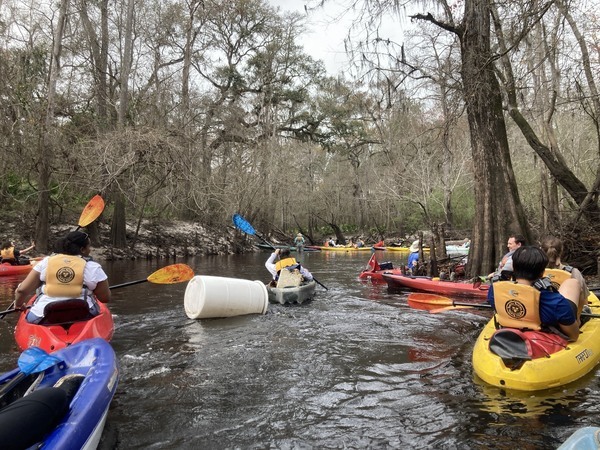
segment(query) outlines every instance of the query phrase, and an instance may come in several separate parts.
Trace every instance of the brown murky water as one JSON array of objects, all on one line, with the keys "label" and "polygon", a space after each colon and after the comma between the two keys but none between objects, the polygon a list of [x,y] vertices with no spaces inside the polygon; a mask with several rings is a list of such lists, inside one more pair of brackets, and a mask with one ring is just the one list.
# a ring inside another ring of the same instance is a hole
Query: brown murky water
[{"label": "brown murky water", "polygon": [[[565,388],[536,394],[510,394],[472,379],[471,350],[477,335],[488,319],[484,312],[460,311],[434,315],[408,308],[405,294],[389,292],[385,284],[362,283],[356,278],[370,256],[364,253],[346,254],[304,253],[305,264],[329,290],[318,288],[316,300],[299,306],[270,305],[267,314],[205,320],[188,320],[183,307],[185,284],[164,286],[146,283],[113,291],[111,310],[115,316],[116,329],[112,343],[121,365],[121,380],[108,417],[102,448],[135,449],[306,449],[423,448],[554,449],[580,426],[598,425],[600,394],[597,371]],[[269,253],[199,258],[186,261],[199,274],[268,281],[268,274],[263,264]],[[112,285],[143,278],[169,262],[124,262],[105,264]],[[19,354],[12,335],[16,316],[7,316],[0,324],[0,370],[14,367]],[[8,307],[16,281],[0,280],[0,307]],[[399,263],[400,254],[381,257]]]}]

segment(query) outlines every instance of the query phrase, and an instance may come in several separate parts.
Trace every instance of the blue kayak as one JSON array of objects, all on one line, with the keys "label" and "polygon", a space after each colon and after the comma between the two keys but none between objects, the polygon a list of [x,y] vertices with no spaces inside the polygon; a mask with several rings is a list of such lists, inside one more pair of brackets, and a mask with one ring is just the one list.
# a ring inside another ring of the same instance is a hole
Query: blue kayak
[{"label": "blue kayak", "polygon": [[110,405],[118,384],[119,372],[115,353],[108,342],[100,338],[92,338],[49,354],[36,347],[24,350],[18,362],[19,367],[0,376],[0,448],[4,449],[29,447],[55,449],[96,449],[100,440]]},{"label": "blue kayak", "polygon": [[557,450],[597,450],[600,446],[600,428],[588,426],[589,427],[584,427],[574,432]]}]

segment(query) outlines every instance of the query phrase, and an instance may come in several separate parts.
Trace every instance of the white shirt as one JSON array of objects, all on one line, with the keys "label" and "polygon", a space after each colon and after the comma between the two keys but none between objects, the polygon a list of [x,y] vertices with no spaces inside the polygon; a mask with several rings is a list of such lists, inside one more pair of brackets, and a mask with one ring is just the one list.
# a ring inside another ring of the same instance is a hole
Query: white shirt
[{"label": "white shirt", "polygon": [[[94,261],[88,261],[85,266],[84,271],[84,283],[90,293],[97,287],[95,286],[100,282],[108,279],[100,264]],[[41,294],[36,300],[31,309],[32,313],[39,317],[43,317],[45,306],[56,301],[60,301],[67,300],[74,297],[51,297],[45,294]],[[40,280],[45,284],[49,257],[48,256],[34,266],[33,269],[40,273]],[[94,307],[94,300],[89,295],[87,299],[89,307]],[[78,298],[83,299],[85,293],[83,288],[81,294]]]},{"label": "white shirt", "polygon": [[[265,266],[272,275],[274,280],[277,278],[277,273],[275,261],[278,255],[276,253],[272,253],[268,260],[266,261]],[[309,281],[313,279],[312,275],[304,266],[300,265],[300,272],[305,280]]]}]

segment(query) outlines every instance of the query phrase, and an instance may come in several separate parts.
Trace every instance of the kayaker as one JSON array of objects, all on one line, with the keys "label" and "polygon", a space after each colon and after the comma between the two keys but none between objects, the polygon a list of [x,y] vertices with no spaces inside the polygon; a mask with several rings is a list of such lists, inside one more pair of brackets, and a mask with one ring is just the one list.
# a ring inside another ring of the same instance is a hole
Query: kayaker
[{"label": "kayaker", "polygon": [[[5,241],[2,245],[0,252],[0,259],[2,263],[7,262],[13,265],[19,265],[20,263],[19,258],[35,248],[35,242],[32,242],[30,247],[19,251],[11,241]],[[29,259],[23,263],[29,264]]]},{"label": "kayaker", "polygon": [[[582,307],[579,303],[580,282],[573,278],[565,280],[557,291],[552,286],[548,279],[543,277],[548,261],[546,253],[538,247],[530,246],[520,246],[512,255],[513,281],[500,281],[494,282],[488,292],[488,300],[495,309],[499,325],[511,328],[517,328],[538,329],[551,332],[553,328],[567,336],[570,341],[578,340],[580,322],[579,317]],[[539,290],[539,308],[534,308],[536,294]],[[523,285],[524,289],[519,289],[517,285]],[[500,303],[504,306],[496,308]]]},{"label": "kayaker", "polygon": [[294,245],[296,246],[296,250],[299,252],[302,252],[304,248],[305,242],[305,240],[302,234],[300,233],[298,233],[295,238],[294,241]]},{"label": "kayaker", "polygon": [[[290,248],[284,248],[282,249],[277,249],[272,253],[267,261],[266,260],[265,266],[272,276],[274,281],[277,281],[280,271],[285,268],[290,269],[290,268],[299,270],[304,280],[311,281],[313,278],[312,274],[303,266],[297,262],[295,258],[291,256]],[[279,261],[275,261],[279,256]]]},{"label": "kayaker", "polygon": [[[586,305],[590,293],[582,273],[578,269],[566,264],[563,264],[561,260],[564,248],[562,242],[559,238],[552,236],[548,236],[543,239],[541,243],[541,249],[547,254],[549,261],[547,267],[549,269],[556,269],[564,271],[570,274],[570,278],[573,278],[579,281],[581,288],[579,299],[579,305]],[[562,284],[563,279],[557,281],[558,285]],[[550,280],[554,282],[554,279]]]},{"label": "kayaker", "polygon": [[362,238],[363,237],[359,237],[354,245],[356,249],[357,248],[361,248],[365,246],[365,244]]},{"label": "kayaker", "polygon": [[509,236],[507,243],[508,252],[502,258],[495,272],[490,273],[488,276],[489,279],[494,281],[501,280],[511,280],[513,268],[512,263],[512,256],[515,251],[522,246],[526,245],[526,239],[521,235],[516,234]]},{"label": "kayaker", "polygon": [[72,231],[57,243],[57,253],[46,257],[35,266],[22,283],[18,285],[15,291],[15,302],[16,308],[23,308],[38,287],[42,286],[41,291],[27,315],[27,320],[32,323],[39,323],[44,316],[44,307],[51,303],[72,299],[86,299],[91,315],[99,315],[99,308],[95,298],[104,303],[109,302],[111,297],[107,277],[100,264],[90,259],[91,243],[88,234],[80,231]]},{"label": "kayaker", "polygon": [[409,248],[409,253],[407,265],[407,269],[412,276],[417,268],[418,263],[419,259],[419,240],[415,240]]}]

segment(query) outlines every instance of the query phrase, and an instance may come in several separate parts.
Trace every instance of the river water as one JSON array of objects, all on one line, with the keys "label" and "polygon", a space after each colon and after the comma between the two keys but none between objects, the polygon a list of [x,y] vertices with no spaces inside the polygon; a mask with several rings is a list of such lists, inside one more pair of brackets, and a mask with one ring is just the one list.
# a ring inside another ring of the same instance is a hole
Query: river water
[{"label": "river water", "polygon": [[[114,290],[111,306],[116,328],[112,344],[120,362],[121,379],[109,413],[101,449],[333,449],[398,448],[425,449],[555,449],[578,427],[599,424],[600,390],[597,371],[566,387],[538,393],[512,393],[487,386],[472,375],[471,351],[478,334],[489,317],[482,310],[464,310],[435,314],[408,308],[404,293],[389,292],[386,285],[359,281],[357,275],[366,265],[369,253],[308,253],[300,259],[329,290],[318,287],[314,301],[294,306],[270,305],[267,314],[204,320],[188,320],[183,305],[186,283],[171,285],[142,284]],[[267,281],[269,276],[264,266],[268,252],[243,255],[200,257],[184,261],[198,274]],[[143,278],[173,260],[156,262],[125,261],[104,263],[111,285]],[[12,333],[16,318],[13,314],[0,321],[0,370],[12,369],[19,355]],[[4,280],[0,282],[0,304],[4,310],[12,301],[12,290],[18,281]],[[400,255],[387,254],[378,259],[400,263]]]}]

